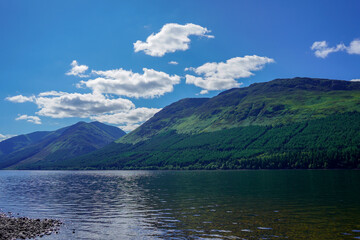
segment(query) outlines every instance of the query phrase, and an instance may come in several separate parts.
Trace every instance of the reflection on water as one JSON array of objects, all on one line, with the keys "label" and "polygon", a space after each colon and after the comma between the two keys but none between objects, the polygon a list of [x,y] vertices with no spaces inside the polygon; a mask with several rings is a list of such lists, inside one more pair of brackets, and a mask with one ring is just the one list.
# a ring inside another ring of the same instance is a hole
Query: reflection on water
[{"label": "reflection on water", "polygon": [[355,239],[360,236],[360,171],[302,171],[290,170],[287,171],[99,171],[0,171],[0,205],[3,211],[11,211],[25,216],[62,219],[65,223],[58,235],[44,237],[44,239],[222,239]]}]

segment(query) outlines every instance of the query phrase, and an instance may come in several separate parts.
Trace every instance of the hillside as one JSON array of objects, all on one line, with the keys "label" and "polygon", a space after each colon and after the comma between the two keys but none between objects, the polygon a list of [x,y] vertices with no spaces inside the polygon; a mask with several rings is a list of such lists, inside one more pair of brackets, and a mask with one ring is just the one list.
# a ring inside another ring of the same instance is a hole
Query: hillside
[{"label": "hillside", "polygon": [[277,79],[269,82],[253,84],[245,88],[237,88],[225,91],[210,99],[206,98],[184,99],[170,105],[166,107],[143,125],[120,140],[121,143],[134,143],[149,138],[154,135],[171,130],[184,134],[193,134],[205,132],[209,132],[236,127],[257,125],[264,126],[285,124],[307,120],[322,118],[334,114],[355,111],[360,111],[359,105],[360,91],[360,83],[354,82],[322,79],[300,78],[295,78],[291,79]]},{"label": "hillside", "polygon": [[126,134],[118,128],[110,126],[97,122],[88,123],[82,122],[78,123],[52,132],[37,132],[29,134],[17,136],[6,140],[0,143],[0,149],[2,153],[0,156],[0,168],[17,168],[28,164],[39,163],[56,162],[60,161],[91,152],[104,146]]},{"label": "hillside", "polygon": [[36,132],[28,134],[25,134],[13,137],[0,142],[0,156],[3,156],[27,146],[36,142],[40,141],[49,134],[52,133],[48,131],[44,131],[42,132]]},{"label": "hillside", "polygon": [[[360,113],[354,112],[334,115],[325,118],[289,124],[282,126],[257,126],[241,127],[191,135],[172,132],[157,135],[146,141],[131,144],[113,143],[90,154],[57,164],[41,165],[42,169],[252,169],[317,168],[360,168],[360,125],[355,123],[360,122]],[[29,166],[30,170],[35,166]]]},{"label": "hillside", "polygon": [[228,90],[212,98],[183,99],[166,107],[137,129],[113,143],[92,153],[73,159],[54,163],[22,165],[22,168],[61,169],[228,169],[289,168],[360,168],[360,83],[337,80],[302,78],[278,79],[269,82],[253,84],[248,87]]}]

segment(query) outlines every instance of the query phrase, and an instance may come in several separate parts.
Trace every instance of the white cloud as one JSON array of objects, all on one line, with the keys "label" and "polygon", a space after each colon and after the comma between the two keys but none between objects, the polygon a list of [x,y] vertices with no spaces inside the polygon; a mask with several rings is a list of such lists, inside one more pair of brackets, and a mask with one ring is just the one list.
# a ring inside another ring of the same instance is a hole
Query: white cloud
[{"label": "white cloud", "polygon": [[[186,84],[193,84],[206,90],[222,90],[237,87],[239,87],[242,83],[237,82],[235,79],[249,77],[253,75],[252,71],[257,71],[262,69],[266,64],[276,62],[272,59],[267,57],[262,57],[254,55],[252,56],[237,57],[229,59],[225,62],[221,62],[217,63],[216,62],[208,63],[196,68],[187,68],[184,70],[190,71],[194,71],[199,77],[187,74],[186,77]],[[202,94],[206,94],[205,90]]]},{"label": "white cloud", "polygon": [[200,93],[201,95],[208,94],[210,92],[207,90],[201,90]]},{"label": "white cloud", "polygon": [[121,125],[120,128],[125,131],[130,131],[141,125],[142,123],[146,121],[150,118],[156,113],[162,109],[152,108],[146,108],[142,107],[144,108],[138,108],[132,109],[128,111],[120,112],[112,114],[105,114],[91,117],[91,119],[101,122],[109,123],[112,124]]},{"label": "white cloud", "polygon": [[326,58],[329,54],[334,52],[345,51],[349,54],[360,54],[360,39],[356,39],[351,42],[349,46],[345,46],[342,42],[334,47],[329,47],[327,42],[325,41],[318,41],[314,42],[310,49],[314,51],[315,56],[322,58]]},{"label": "white cloud", "polygon": [[125,112],[121,112],[113,114],[106,114],[98,116],[94,116],[90,118],[93,119],[97,121],[113,124],[135,123],[136,123],[145,121],[152,117],[154,114],[161,110],[162,109],[154,108],[147,108],[141,107],[143,108],[136,108]]},{"label": "white cloud", "polygon": [[[18,103],[28,102],[27,101],[35,103],[40,110],[36,114],[41,116],[45,116],[54,118],[77,117],[89,117],[93,115],[123,111],[127,111],[134,108],[135,106],[130,100],[121,98],[110,98],[98,93],[89,93],[85,94],[77,93],[70,93],[54,91],[50,91],[46,92],[43,92],[35,96],[28,97],[20,95],[5,98],[6,100]],[[26,118],[26,115],[23,115],[16,120],[22,120]],[[28,119],[32,119],[31,115]]]},{"label": "white cloud", "polygon": [[360,39],[357,39],[353,40],[350,44],[348,48],[347,46],[347,52],[350,54],[360,54]]},{"label": "white cloud", "polygon": [[173,65],[178,65],[178,62],[174,61],[170,61],[170,62],[167,63]]},{"label": "white cloud", "polygon": [[13,137],[17,135],[6,135],[0,134],[0,142]]},{"label": "white cloud", "polygon": [[[38,106],[39,110],[36,114],[42,116],[54,118],[66,118],[71,117],[88,118],[102,122],[119,125],[119,127],[125,131],[129,131],[139,126],[161,109],[153,108],[135,108],[135,105],[129,99],[115,98],[111,98],[102,94],[96,93],[89,93],[85,94],[77,93],[71,93],[50,91],[48,92],[44,92],[35,97],[33,102]],[[37,116],[20,115],[16,120],[25,120],[37,124],[41,124],[41,119]]]},{"label": "white cloud", "polygon": [[327,42],[325,41],[317,41],[316,43],[315,41],[311,47],[311,50],[315,51],[314,54],[318,57],[322,58],[326,58],[328,55],[329,54],[335,52],[342,51],[346,49],[346,46],[343,44],[342,43],[337,45],[336,47],[329,47]]},{"label": "white cloud", "polygon": [[210,38],[214,38],[213,35],[205,35],[211,31],[208,29],[198,25],[190,23],[188,24],[182,25],[174,23],[169,23],[164,25],[160,31],[156,34],[152,33],[146,40],[146,43],[139,40],[134,43],[134,52],[144,51],[148,55],[160,57],[165,55],[167,53],[172,53],[178,50],[184,51],[188,49],[190,41],[189,36],[192,35],[200,36]]},{"label": "white cloud", "polygon": [[39,96],[60,96],[68,94],[69,93],[64,92],[54,91],[46,91],[48,92],[43,92],[38,95]]},{"label": "white cloud", "polygon": [[142,125],[140,124],[128,124],[126,125],[118,126],[120,129],[126,132],[130,132],[134,130],[140,126]]},{"label": "white cloud", "polygon": [[66,75],[70,75],[82,77],[88,77],[88,75],[83,74],[88,70],[88,66],[84,65],[79,65],[77,61],[75,60],[73,60],[71,64],[72,68],[66,73]]},{"label": "white cloud", "polygon": [[7,97],[6,100],[17,103],[32,102],[34,101],[35,97],[33,96],[28,97],[21,95],[15,95],[17,96]]},{"label": "white cloud", "polygon": [[25,121],[30,122],[36,124],[41,124],[41,119],[37,116],[30,116],[26,115],[22,115],[15,119],[16,120],[27,120]]},{"label": "white cloud", "polygon": [[360,79],[353,79],[349,81],[356,82],[360,82]]},{"label": "white cloud", "polygon": [[[131,71],[124,70],[120,68],[106,71],[91,71],[91,75],[98,78],[80,81],[79,87],[89,88],[93,91],[90,93],[70,93],[58,91],[50,91],[42,92],[35,96],[26,97],[28,96],[19,95],[6,98],[8,101],[21,103],[26,102],[33,102],[39,109],[35,114],[39,116],[31,116],[25,115],[20,116],[15,120],[24,120],[38,124],[41,124],[40,116],[55,118],[68,118],[73,117],[88,118],[103,122],[119,125],[124,131],[129,131],[139,126],[161,109],[154,108],[136,108],[133,102],[117,96],[123,96],[139,98],[154,98],[173,91],[173,86],[180,83],[180,77],[151,69],[143,68],[143,73],[135,73]],[[89,69],[84,65],[79,66],[75,59],[72,64],[73,68],[67,75],[85,76],[83,73]]]},{"label": "white cloud", "polygon": [[137,98],[152,98],[161,96],[168,92],[173,92],[173,85],[180,83],[180,77],[176,75],[170,75],[164,72],[157,71],[152,69],[143,68],[144,73],[141,74],[119,68],[119,69],[104,71],[92,71],[92,73],[101,77],[86,81],[81,81],[80,84],[92,89],[96,93],[104,93]]},{"label": "white cloud", "polygon": [[54,118],[77,117],[84,118],[99,114],[110,113],[120,111],[126,111],[131,109],[136,106],[129,100],[120,98],[110,99],[101,94],[91,93],[86,94],[74,93],[67,93],[60,96],[42,97],[37,97],[35,102],[40,109],[36,114],[43,116],[46,116]]}]

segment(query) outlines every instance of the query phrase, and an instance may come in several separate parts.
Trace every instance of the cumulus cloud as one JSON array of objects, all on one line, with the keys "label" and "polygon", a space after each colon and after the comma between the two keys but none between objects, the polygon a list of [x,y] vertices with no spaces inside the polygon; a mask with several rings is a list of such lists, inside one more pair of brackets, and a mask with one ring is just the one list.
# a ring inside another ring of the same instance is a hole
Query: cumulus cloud
[{"label": "cumulus cloud", "polygon": [[97,116],[92,117],[92,119],[102,122],[106,122],[111,124],[115,124],[134,123],[143,122],[147,120],[151,117],[156,113],[162,109],[154,108],[147,108],[143,107],[141,108],[136,108],[125,112],[121,112],[113,114],[108,114]]},{"label": "cumulus cloud", "polygon": [[350,54],[360,54],[360,39],[356,39],[352,41],[347,49],[347,52]]},{"label": "cumulus cloud", "polygon": [[360,79],[353,79],[349,81],[356,82],[360,82]]},{"label": "cumulus cloud", "polygon": [[112,114],[105,114],[91,117],[91,119],[102,122],[119,125],[120,128],[125,131],[130,131],[136,128],[153,116],[156,113],[162,109],[154,108],[147,108],[141,107],[143,108],[138,108],[132,109],[128,111],[120,112]]},{"label": "cumulus cloud", "polygon": [[[135,106],[130,100],[121,98],[111,98],[102,94],[94,93],[88,93],[84,94],[78,93],[71,93],[51,91],[41,93],[33,97],[35,103],[39,109],[36,115],[54,118],[66,118],[71,117],[88,118],[102,122],[119,125],[119,127],[125,131],[130,131],[139,126],[161,109],[153,108],[136,108]],[[37,124],[41,124],[41,119],[37,116],[20,115],[16,120],[25,120]]]},{"label": "cumulus cloud", "polygon": [[0,142],[15,136],[16,135],[6,135],[0,134]]},{"label": "cumulus cloud", "polygon": [[69,93],[64,92],[52,91],[46,91],[48,92],[43,92],[38,95],[39,96],[60,96],[68,94]]},{"label": "cumulus cloud", "polygon": [[[136,108],[133,102],[127,99],[118,96],[124,96],[132,98],[154,98],[173,91],[173,86],[180,83],[180,77],[176,75],[170,75],[164,72],[143,68],[143,73],[135,73],[130,70],[125,70],[120,68],[106,71],[98,71],[92,70],[91,75],[95,78],[78,82],[80,87],[91,89],[91,93],[71,93],[59,91],[46,91],[30,97],[19,95],[6,98],[8,101],[20,103],[27,102],[31,102],[37,105],[38,109],[35,116],[30,116],[24,115],[20,116],[15,120],[24,120],[38,124],[42,124],[39,116],[55,118],[68,118],[73,117],[88,118],[102,122],[118,125],[127,132],[139,126],[161,109],[154,108]],[[88,70],[88,67],[84,65],[79,66],[75,59],[72,64],[73,68],[67,75],[85,76],[84,72]]]},{"label": "cumulus cloud", "polygon": [[101,94],[96,94],[90,93],[86,94],[74,93],[67,93],[60,96],[42,97],[41,96],[37,97],[35,102],[40,109],[36,114],[40,115],[54,118],[77,117],[84,118],[99,114],[109,113],[119,111],[126,111],[131,109],[136,106],[129,100],[120,98],[110,99]]},{"label": "cumulus cloud", "polygon": [[41,119],[37,116],[30,116],[26,115],[22,115],[18,117],[14,120],[27,120],[25,121],[30,122],[36,124],[41,124]]},{"label": "cumulus cloud", "polygon": [[152,69],[143,68],[143,74],[136,73],[121,68],[119,69],[104,71],[92,71],[92,74],[98,75],[98,78],[86,81],[81,81],[80,84],[92,89],[96,93],[117,94],[115,95],[139,98],[152,98],[161,96],[168,92],[173,92],[173,85],[180,84],[180,77],[176,75],[170,75],[164,72],[157,71]]},{"label": "cumulus cloud", "polygon": [[167,63],[173,65],[178,65],[178,62],[174,61],[170,61],[170,62]]},{"label": "cumulus cloud", "polygon": [[182,25],[174,23],[165,24],[159,32],[155,34],[153,33],[147,38],[145,42],[139,40],[134,43],[134,52],[144,51],[147,55],[160,57],[165,55],[167,53],[172,53],[179,50],[185,51],[189,48],[190,40],[189,36],[193,35],[198,36],[210,38],[215,38],[211,35],[207,35],[210,31],[208,29],[198,25],[190,23],[188,24]]},{"label": "cumulus cloud", "polygon": [[77,61],[75,60],[73,60],[71,64],[71,68],[72,67],[66,74],[67,75],[71,75],[81,77],[88,77],[88,75],[84,74],[88,69],[89,67],[85,65],[79,65]]},{"label": "cumulus cloud", "polygon": [[356,39],[351,42],[349,46],[346,46],[342,43],[338,44],[334,47],[329,47],[327,42],[325,41],[315,41],[311,47],[311,50],[313,50],[315,55],[316,56],[320,58],[325,58],[331,53],[342,51],[346,51],[349,54],[360,54],[360,39]]},{"label": "cumulus cloud", "polygon": [[120,129],[126,132],[130,132],[141,126],[141,124],[127,124],[129,125],[124,125],[118,126]]},{"label": "cumulus cloud", "polygon": [[325,41],[317,41],[316,43],[315,41],[311,47],[311,50],[315,51],[314,53],[316,56],[321,58],[325,58],[331,53],[345,50],[346,48],[344,44],[339,44],[335,47],[329,47],[327,42]]},{"label": "cumulus cloud", "polygon": [[34,101],[35,97],[33,96],[28,97],[21,95],[15,95],[17,96],[7,97],[6,100],[9,101],[17,103],[32,102]]},{"label": "cumulus cloud", "polygon": [[[253,75],[252,71],[257,71],[262,69],[266,64],[275,62],[270,58],[253,55],[253,56],[236,57],[229,59],[225,62],[221,62],[217,63],[216,62],[208,63],[196,68],[186,68],[185,70],[189,71],[193,71],[200,76],[186,75],[186,84],[193,84],[206,90],[221,90],[237,87],[239,87],[242,83],[237,82],[235,79],[249,77]],[[206,91],[203,91],[199,94],[206,94]]]}]

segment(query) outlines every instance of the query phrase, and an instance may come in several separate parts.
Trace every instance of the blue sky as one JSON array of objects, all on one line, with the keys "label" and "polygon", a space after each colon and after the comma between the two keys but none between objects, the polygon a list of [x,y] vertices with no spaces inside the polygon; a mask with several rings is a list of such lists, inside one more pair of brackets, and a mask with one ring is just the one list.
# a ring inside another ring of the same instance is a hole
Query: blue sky
[{"label": "blue sky", "polygon": [[[228,88],[247,86],[252,83],[299,76],[348,80],[360,79],[360,30],[360,1],[179,1],[44,1],[19,1],[5,0],[0,2],[0,105],[2,112],[0,119],[0,137],[45,130],[53,130],[81,121],[100,121],[118,126],[128,131],[136,127],[166,105],[183,98],[192,97],[211,97]],[[172,60],[179,64],[169,64]]]}]

